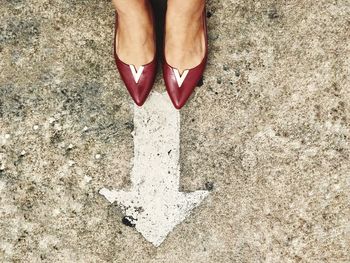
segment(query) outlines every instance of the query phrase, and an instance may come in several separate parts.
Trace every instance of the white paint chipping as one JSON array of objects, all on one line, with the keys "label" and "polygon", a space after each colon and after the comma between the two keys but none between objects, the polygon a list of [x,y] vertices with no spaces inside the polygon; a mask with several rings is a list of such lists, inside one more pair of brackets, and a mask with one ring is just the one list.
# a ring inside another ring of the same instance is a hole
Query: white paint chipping
[{"label": "white paint chipping", "polygon": [[134,153],[133,166],[131,174],[132,187],[130,191],[101,189],[100,192],[110,203],[116,202],[122,208],[124,213],[135,226],[136,230],[142,234],[149,242],[158,247],[165,239],[168,234],[191,213],[191,210],[198,206],[204,198],[208,195],[209,191],[197,191],[189,193],[179,192],[180,169],[179,164],[180,136],[180,118],[179,111],[174,109],[167,95],[154,92],[143,107],[134,106]]}]

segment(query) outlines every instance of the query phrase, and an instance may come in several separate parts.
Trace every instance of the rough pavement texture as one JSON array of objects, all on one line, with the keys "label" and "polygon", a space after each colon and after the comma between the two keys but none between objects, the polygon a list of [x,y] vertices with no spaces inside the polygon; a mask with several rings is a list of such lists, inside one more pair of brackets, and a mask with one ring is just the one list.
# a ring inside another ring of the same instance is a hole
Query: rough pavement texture
[{"label": "rough pavement texture", "polygon": [[[147,242],[134,229],[123,225],[121,212],[97,193],[104,185],[120,189],[130,186],[133,119],[130,99],[116,72],[112,55],[113,11],[108,0],[32,0],[1,0],[0,12],[0,262],[350,262],[349,188],[350,184],[350,104],[350,5],[348,0],[237,1],[227,0],[208,2],[210,41],[210,58],[203,85],[198,89],[190,102],[181,112],[181,178],[181,190],[213,189],[211,194],[199,208],[170,234],[166,241],[157,249]],[[156,91],[165,91],[160,73],[156,85]]]}]

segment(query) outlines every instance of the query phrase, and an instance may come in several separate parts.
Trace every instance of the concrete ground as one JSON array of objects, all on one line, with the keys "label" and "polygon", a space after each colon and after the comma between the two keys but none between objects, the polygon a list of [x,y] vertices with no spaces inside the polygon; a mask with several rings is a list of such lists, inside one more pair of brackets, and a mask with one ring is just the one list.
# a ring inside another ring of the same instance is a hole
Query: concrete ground
[{"label": "concrete ground", "polygon": [[[131,160],[133,156],[133,115],[131,101],[116,71],[112,54],[114,12],[109,0],[1,0],[0,12],[0,262],[271,262],[350,262],[350,161],[350,3],[346,0],[301,0],[281,1],[225,0],[208,2],[210,57],[203,85],[197,89],[191,100],[181,112],[181,191],[211,190],[209,197],[181,224],[176,227],[160,247],[156,248],[132,228],[123,224],[121,211],[97,192],[104,186],[125,189],[130,185]],[[164,92],[163,79],[158,74],[155,90]]]}]

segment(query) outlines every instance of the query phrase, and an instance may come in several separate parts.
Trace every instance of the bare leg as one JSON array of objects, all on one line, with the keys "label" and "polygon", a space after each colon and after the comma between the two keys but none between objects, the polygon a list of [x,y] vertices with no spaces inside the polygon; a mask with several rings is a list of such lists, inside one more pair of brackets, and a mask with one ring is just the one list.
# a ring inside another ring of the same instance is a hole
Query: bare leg
[{"label": "bare leg", "polygon": [[205,0],[168,0],[168,5],[166,17],[165,53],[167,61],[170,65],[176,68],[181,72],[186,69],[192,68],[198,65],[202,60],[205,54],[205,43],[203,27],[203,20],[202,16],[205,5]]},{"label": "bare leg", "polygon": [[114,6],[118,14],[118,26],[116,44],[116,50],[119,58],[124,62],[128,64],[132,64],[138,67],[149,62],[151,62],[154,57],[156,48],[154,43],[155,35],[152,18],[150,3],[146,0],[112,0]]}]

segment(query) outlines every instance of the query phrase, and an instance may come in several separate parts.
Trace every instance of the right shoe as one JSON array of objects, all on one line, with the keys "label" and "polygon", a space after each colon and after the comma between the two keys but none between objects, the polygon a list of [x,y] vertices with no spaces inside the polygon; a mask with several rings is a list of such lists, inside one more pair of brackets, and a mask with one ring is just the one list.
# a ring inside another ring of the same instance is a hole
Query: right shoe
[{"label": "right shoe", "polygon": [[114,52],[115,62],[120,75],[130,95],[134,101],[138,106],[142,106],[146,100],[154,84],[157,70],[157,58],[156,54],[151,62],[141,66],[137,70],[134,65],[125,63],[119,59],[116,49],[116,44],[118,21],[118,15],[115,10],[115,23],[114,46]]},{"label": "right shoe", "polygon": [[180,109],[184,106],[198,84],[202,78],[206,67],[208,56],[208,38],[206,14],[206,9],[204,8],[202,16],[205,42],[205,53],[203,58],[200,64],[193,68],[184,70],[182,74],[180,74],[179,70],[168,63],[166,59],[165,52],[165,46],[163,53],[163,76],[168,94],[173,104],[176,109]]}]

